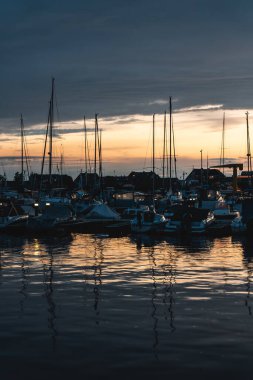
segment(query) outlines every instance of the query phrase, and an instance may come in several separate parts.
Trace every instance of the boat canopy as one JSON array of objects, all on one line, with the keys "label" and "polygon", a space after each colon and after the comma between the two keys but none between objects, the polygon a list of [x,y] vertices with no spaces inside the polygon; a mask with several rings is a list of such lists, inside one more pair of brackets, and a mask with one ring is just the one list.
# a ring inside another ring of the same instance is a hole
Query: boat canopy
[{"label": "boat canopy", "polygon": [[85,213],[85,218],[88,219],[105,219],[118,220],[120,219],[120,215],[115,211],[111,209],[108,205],[104,204],[99,204],[91,206],[88,210],[87,208],[87,213]]}]

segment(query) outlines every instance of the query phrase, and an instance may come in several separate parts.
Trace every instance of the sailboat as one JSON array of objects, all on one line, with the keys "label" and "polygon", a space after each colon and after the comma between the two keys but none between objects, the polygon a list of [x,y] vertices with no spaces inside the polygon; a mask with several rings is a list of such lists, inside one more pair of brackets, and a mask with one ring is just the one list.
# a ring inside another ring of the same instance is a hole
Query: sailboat
[{"label": "sailboat", "polygon": [[[76,212],[77,219],[75,225],[76,229],[82,232],[97,232],[106,231],[111,233],[116,232],[116,230],[130,229],[130,221],[122,221],[121,216],[116,211],[112,209],[104,202],[103,189],[103,177],[102,154],[102,132],[99,128],[98,123],[98,114],[95,114],[94,145],[94,165],[93,178],[91,177],[93,181],[93,199],[86,200],[82,199],[73,202],[73,206]],[[85,142],[85,168],[87,174],[87,160],[88,156],[87,133],[86,124],[84,118]],[[94,199],[96,195],[98,199]],[[98,167],[98,173],[96,172]]]},{"label": "sailboat", "polygon": [[153,133],[153,138],[152,161],[152,166],[153,174],[152,191],[153,205],[151,209],[148,210],[144,209],[139,209],[136,216],[131,223],[131,231],[134,233],[153,233],[158,231],[162,229],[166,222],[165,216],[156,213],[154,205],[155,189],[155,114],[153,114],[153,123],[152,127]]},{"label": "sailboat", "polygon": [[[52,191],[53,183],[52,171],[53,147],[53,138],[54,116],[54,108],[55,86],[55,79],[52,77],[51,95],[49,104],[48,123],[47,121],[46,136],[44,146],[43,157],[41,171],[41,180],[39,201],[34,204],[36,211],[36,216],[29,218],[28,226],[28,230],[38,232],[49,231],[62,226],[63,224],[75,222],[74,213],[71,204],[71,200],[65,197],[53,197],[48,194],[41,197],[43,182],[43,177],[47,145],[49,145],[49,152],[48,151],[49,163],[48,188]],[[48,143],[49,138],[49,144]]]}]

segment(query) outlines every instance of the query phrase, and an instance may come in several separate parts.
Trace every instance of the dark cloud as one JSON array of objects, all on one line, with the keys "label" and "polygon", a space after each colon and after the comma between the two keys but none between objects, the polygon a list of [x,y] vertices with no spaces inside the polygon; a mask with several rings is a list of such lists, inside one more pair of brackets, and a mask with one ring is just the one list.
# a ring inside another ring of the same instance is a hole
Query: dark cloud
[{"label": "dark cloud", "polygon": [[17,128],[18,115],[22,111],[29,125],[46,122],[47,118],[51,76],[55,76],[59,114],[61,121],[81,119],[84,113],[90,118],[97,111],[103,116],[158,113],[164,109],[170,95],[177,99],[177,108],[182,108],[205,104],[223,104],[225,108],[247,108],[252,106],[253,86],[252,64],[253,56],[251,45],[253,29],[253,5],[252,1],[218,0],[95,0],[91,1],[85,0],[9,0],[0,4],[0,46],[1,52],[0,69],[1,75],[0,130],[9,130]]}]

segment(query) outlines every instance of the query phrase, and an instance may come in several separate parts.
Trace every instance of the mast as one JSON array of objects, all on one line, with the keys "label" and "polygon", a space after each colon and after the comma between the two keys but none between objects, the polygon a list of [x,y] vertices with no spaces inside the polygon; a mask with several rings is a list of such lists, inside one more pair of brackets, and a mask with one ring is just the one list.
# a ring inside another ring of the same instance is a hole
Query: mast
[{"label": "mast", "polygon": [[24,180],[24,126],[22,114],[21,115],[21,119],[20,117],[21,125],[21,180],[23,186]]},{"label": "mast", "polygon": [[176,157],[175,142],[174,132],[173,117],[172,119],[172,130],[173,144],[173,148],[174,164],[175,178],[177,178],[177,162]]},{"label": "mast", "polygon": [[102,130],[100,129],[98,136],[98,141],[99,159],[99,171],[100,187],[100,191],[102,194],[102,199],[103,197],[103,178],[102,161]]},{"label": "mast", "polygon": [[155,114],[153,114],[153,144],[152,159],[152,163],[153,179],[152,186],[153,202],[154,200],[155,184]]},{"label": "mast", "polygon": [[53,144],[53,133],[54,115],[54,83],[55,79],[53,77],[52,79],[51,97],[50,102],[50,111],[49,116],[50,114],[49,125],[49,153],[48,151],[49,159],[49,182],[51,185],[52,181],[52,162]]},{"label": "mast", "polygon": [[169,135],[170,141],[169,158],[169,189],[171,192],[172,186],[172,97],[169,98],[170,116],[170,131]]},{"label": "mast", "polygon": [[98,122],[97,118],[98,114],[95,114],[95,138],[94,145],[95,143],[94,150],[94,191],[96,187],[96,180],[97,164],[97,157],[98,139],[97,134],[98,136]]},{"label": "mast", "polygon": [[209,178],[209,174],[208,176],[209,172],[209,161],[208,152],[207,154],[207,160],[206,158],[207,162],[206,160],[207,168],[207,179],[206,177],[207,184],[208,186]]},{"label": "mast", "polygon": [[164,128],[163,133],[164,131],[163,138],[163,157],[162,166],[163,182],[163,189],[165,186],[165,163],[166,147],[166,139],[167,135],[166,126],[166,110],[164,113]]},{"label": "mast", "polygon": [[[223,124],[222,133],[221,150],[220,161],[220,165],[225,165],[225,111],[223,114]],[[223,168],[223,175],[224,173],[224,166]]]},{"label": "mast", "polygon": [[249,122],[248,117],[249,113],[247,111],[246,113],[246,118],[247,136],[247,161],[248,177],[249,183],[251,186],[252,173],[252,169],[251,154],[250,141],[249,126]]},{"label": "mast", "polygon": [[84,126],[85,142],[85,184],[87,188],[87,181],[88,171],[88,167],[87,150],[87,134],[86,119],[84,114]]},{"label": "mast", "polygon": [[50,120],[51,108],[51,102],[50,100],[50,105],[48,115],[47,125],[46,130],[46,134],[44,146],[43,153],[42,163],[41,168],[40,183],[40,187],[39,194],[40,194],[42,190],[43,178],[44,171],[45,159],[47,144],[48,135],[49,129]]},{"label": "mast", "polygon": [[203,150],[202,149],[200,150],[201,156],[201,188],[203,184],[203,161],[202,156]]}]

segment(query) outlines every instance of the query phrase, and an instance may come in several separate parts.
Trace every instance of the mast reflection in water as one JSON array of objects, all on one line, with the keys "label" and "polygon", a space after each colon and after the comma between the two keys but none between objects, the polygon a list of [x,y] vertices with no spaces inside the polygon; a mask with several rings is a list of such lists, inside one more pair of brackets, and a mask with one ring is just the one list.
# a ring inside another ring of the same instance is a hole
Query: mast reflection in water
[{"label": "mast reflection in water", "polygon": [[191,240],[179,240],[175,238],[155,239],[146,236],[113,238],[90,235],[75,234],[46,238],[29,239],[1,235],[0,270],[0,303],[1,379],[20,379],[35,378],[66,378],[70,376],[77,378],[106,376],[110,378],[126,378],[132,375],[150,377],[175,375],[179,376],[228,374],[232,377],[252,373],[252,352],[253,326],[251,302],[251,287],[253,268],[253,243],[245,239],[224,238],[210,240],[203,238],[195,238]]}]

